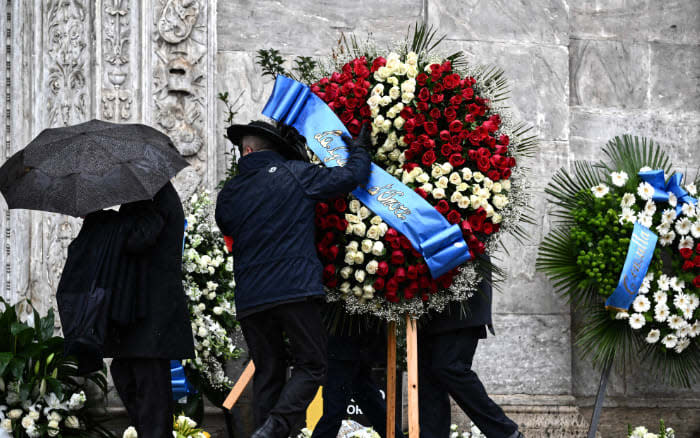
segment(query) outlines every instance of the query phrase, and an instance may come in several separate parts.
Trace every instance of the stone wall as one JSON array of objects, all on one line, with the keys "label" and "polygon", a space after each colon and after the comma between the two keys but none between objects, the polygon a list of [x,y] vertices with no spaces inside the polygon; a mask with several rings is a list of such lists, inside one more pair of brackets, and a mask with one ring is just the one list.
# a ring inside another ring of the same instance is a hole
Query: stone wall
[{"label": "stone wall", "polygon": [[[586,424],[599,377],[571,346],[578,320],[533,266],[537,244],[552,225],[543,191],[551,172],[578,159],[598,158],[603,144],[612,136],[627,133],[652,137],[667,146],[681,170],[693,176],[700,166],[700,5],[697,0],[576,0],[486,1],[472,0],[390,0],[382,2],[274,1],[92,0],[0,0],[0,55],[7,61],[0,71],[0,112],[6,121],[0,130],[0,162],[5,160],[44,128],[98,118],[124,122],[141,120],[169,133],[194,166],[177,179],[184,196],[199,186],[213,187],[225,172],[230,146],[224,138],[224,106],[214,98],[218,92],[244,93],[238,122],[257,118],[273,83],[262,78],[254,61],[256,49],[274,47],[290,58],[296,55],[327,55],[342,32],[372,32],[376,40],[388,43],[405,35],[407,27],[416,21],[434,24],[446,35],[445,50],[463,50],[474,62],[499,64],[511,80],[514,113],[532,124],[541,141],[540,153],[530,164],[534,174],[537,225],[530,228],[532,239],[525,247],[509,241],[510,254],[499,254],[510,277],[495,298],[495,322],[498,335],[481,343],[474,365],[488,389],[535,436],[579,436]],[[30,297],[42,310],[50,307],[66,248],[79,229],[79,221],[58,215],[8,210],[0,205],[0,264],[3,268],[1,296],[12,298]],[[604,437],[621,436],[628,422],[650,424],[661,416],[683,432],[678,437],[700,435],[700,386],[679,390],[660,385],[641,369],[615,371],[601,428]],[[454,419],[465,420],[457,408]]]}]

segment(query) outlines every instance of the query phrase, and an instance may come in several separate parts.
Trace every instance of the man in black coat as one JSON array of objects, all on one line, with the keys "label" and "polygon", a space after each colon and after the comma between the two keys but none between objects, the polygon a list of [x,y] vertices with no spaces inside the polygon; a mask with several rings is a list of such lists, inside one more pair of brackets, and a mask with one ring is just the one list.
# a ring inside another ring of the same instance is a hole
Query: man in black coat
[{"label": "man in black coat", "polygon": [[[302,156],[288,160],[292,146],[273,125],[263,122],[253,122],[248,125],[232,125],[228,131],[228,138],[239,147],[242,156],[238,163],[238,175],[226,183],[217,200],[216,221],[224,235],[232,237],[235,275],[237,285],[235,298],[238,319],[256,368],[254,376],[254,412],[257,429],[253,437],[287,437],[303,420],[305,410],[326,378],[326,336],[317,305],[311,298],[323,296],[322,266],[316,254],[314,212],[316,203],[349,192],[368,180],[370,163],[368,153],[360,146],[368,143],[368,135],[361,135],[359,141],[346,140],[350,154],[345,166],[329,168],[301,161]],[[285,361],[284,334],[289,339],[294,367],[290,380],[285,384],[286,366]]]},{"label": "man in black coat", "polygon": [[432,315],[427,325],[419,331],[419,404],[420,432],[421,438],[444,438],[449,436],[451,422],[450,395],[487,438],[522,438],[517,426],[489,396],[477,375],[471,368],[473,359],[479,340],[487,337],[487,326],[493,335],[491,306],[492,298],[491,278],[483,280],[479,289],[463,308],[459,302],[453,302],[441,313]]},{"label": "man in black coat", "polygon": [[170,371],[170,359],[194,358],[194,344],[181,273],[184,226],[184,213],[180,199],[172,184],[168,183],[150,200],[124,204],[119,213],[129,226],[123,249],[139,268],[134,280],[136,290],[131,292],[144,298],[143,305],[145,309],[138,309],[144,316],[127,325],[113,324],[108,331],[105,349],[105,357],[114,357],[110,369],[115,386],[128,412],[131,422],[140,436],[158,438],[170,438],[172,434],[173,404]]}]

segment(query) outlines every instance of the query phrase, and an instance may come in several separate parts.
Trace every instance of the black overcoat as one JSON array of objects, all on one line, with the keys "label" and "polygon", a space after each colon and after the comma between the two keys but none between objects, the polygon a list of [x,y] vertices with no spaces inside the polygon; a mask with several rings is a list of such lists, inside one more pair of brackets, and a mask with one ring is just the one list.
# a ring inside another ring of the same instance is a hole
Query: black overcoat
[{"label": "black overcoat", "polygon": [[131,223],[124,247],[126,255],[136,261],[139,271],[136,275],[135,292],[145,298],[146,311],[142,319],[125,326],[114,324],[109,328],[105,350],[105,357],[180,359],[194,357],[193,337],[182,280],[182,250],[184,231],[184,213],[180,199],[172,184],[168,183],[150,200],[124,204],[120,209],[120,214]]}]

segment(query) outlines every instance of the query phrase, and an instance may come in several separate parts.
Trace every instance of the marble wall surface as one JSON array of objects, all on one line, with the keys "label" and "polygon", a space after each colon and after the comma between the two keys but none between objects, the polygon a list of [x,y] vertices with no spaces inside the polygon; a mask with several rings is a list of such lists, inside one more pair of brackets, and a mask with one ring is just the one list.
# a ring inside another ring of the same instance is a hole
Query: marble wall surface
[{"label": "marble wall surface", "polygon": [[[435,25],[446,35],[445,50],[463,50],[473,62],[499,64],[512,82],[512,108],[518,117],[531,123],[542,144],[530,166],[534,174],[536,225],[529,229],[533,239],[523,247],[513,243],[511,254],[499,254],[510,277],[495,298],[496,336],[481,343],[474,365],[486,386],[536,436],[579,436],[600,377],[571,345],[579,320],[566,302],[555,295],[549,282],[533,269],[537,244],[552,225],[543,190],[554,168],[570,166],[574,160],[597,158],[607,139],[625,133],[648,136],[668,146],[680,169],[693,176],[700,166],[700,3],[696,0],[515,0],[402,0],[341,2],[322,0],[273,1],[215,0],[0,0],[0,56],[7,61],[0,71],[1,100],[0,161],[4,160],[45,128],[98,118],[122,122],[141,121],[168,132],[193,166],[179,177],[178,186],[185,195],[202,186],[214,187],[226,170],[230,146],[224,137],[224,107],[215,94],[227,91],[234,95],[245,89],[238,121],[257,119],[273,83],[262,78],[253,58],[259,48],[277,48],[287,59],[296,55],[327,56],[342,32],[372,33],[377,42],[388,43],[403,36],[408,26],[418,21]],[[57,215],[7,210],[0,201],[1,295],[13,299],[29,297],[44,310],[50,306],[66,248],[79,229],[79,221]],[[603,437],[621,435],[625,424],[662,416],[689,435],[700,432],[700,386],[680,390],[658,384],[641,369],[615,371],[602,426]]]}]

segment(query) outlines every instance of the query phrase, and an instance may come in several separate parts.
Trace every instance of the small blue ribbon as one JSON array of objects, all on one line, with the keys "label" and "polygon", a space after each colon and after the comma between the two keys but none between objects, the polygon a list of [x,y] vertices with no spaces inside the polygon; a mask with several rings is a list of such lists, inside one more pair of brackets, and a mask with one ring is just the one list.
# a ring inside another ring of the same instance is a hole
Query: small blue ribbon
[{"label": "small blue ribbon", "polygon": [[176,401],[195,392],[194,388],[190,384],[185,375],[183,367],[180,361],[175,360],[171,360],[171,380],[173,399]]},{"label": "small blue ribbon", "polygon": [[606,309],[612,309],[620,311],[627,311],[637,295],[648,270],[658,238],[656,234],[638,223],[635,223],[633,232],[626,258],[618,285],[611,296],[606,300],[605,305]]},{"label": "small blue ribbon", "polygon": [[[369,182],[363,187],[358,187],[352,193],[371,210],[378,215],[389,225],[407,237],[413,246],[425,259],[433,278],[437,278],[470,259],[469,249],[464,240],[459,226],[450,224],[439,212],[419,195],[372,162]],[[294,127],[306,138],[308,147],[329,167],[344,165],[349,154],[346,146],[340,136],[349,134],[347,129],[333,111],[305,85],[294,80],[280,75],[276,80],[273,91],[262,113],[268,117]]]},{"label": "small blue ribbon", "polygon": [[687,191],[682,188],[681,183],[684,174],[679,173],[675,173],[669,178],[668,182],[666,182],[663,170],[651,170],[638,173],[642,180],[650,184],[654,189],[654,194],[652,198],[655,202],[669,202],[669,193],[673,193],[677,199],[677,203],[675,209],[677,216],[682,212],[682,205],[686,203],[696,205],[698,200],[689,195]]}]

